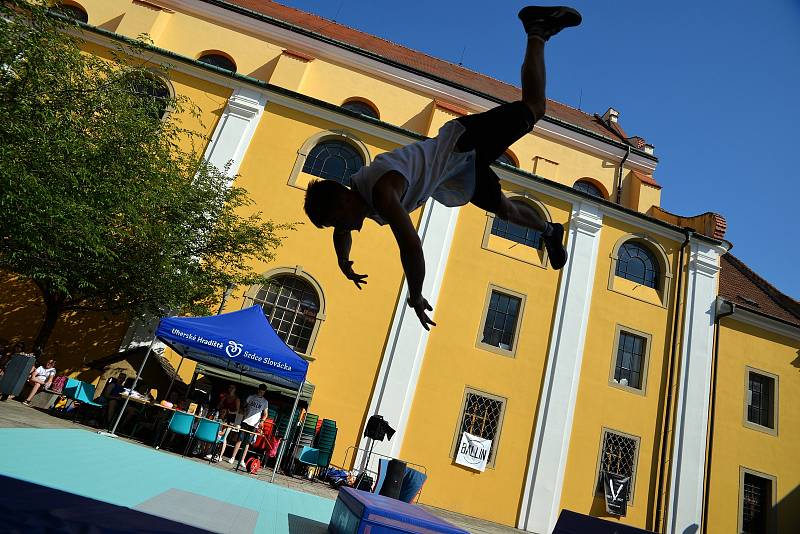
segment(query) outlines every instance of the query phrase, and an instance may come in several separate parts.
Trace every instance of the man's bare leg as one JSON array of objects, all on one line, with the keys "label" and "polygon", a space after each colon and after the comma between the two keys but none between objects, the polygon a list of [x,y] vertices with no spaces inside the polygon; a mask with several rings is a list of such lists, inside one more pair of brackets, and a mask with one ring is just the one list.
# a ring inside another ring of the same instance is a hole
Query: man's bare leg
[{"label": "man's bare leg", "polygon": [[529,108],[533,114],[536,121],[540,120],[545,114],[546,108],[546,99],[545,95],[546,77],[544,54],[544,40],[536,36],[529,36],[527,43],[525,55],[521,70],[522,96],[522,100]]},{"label": "man's bare leg", "polygon": [[543,232],[547,229],[547,222],[539,214],[536,210],[524,202],[511,200],[503,195],[501,199],[499,208],[496,215],[502,219],[524,227]]}]

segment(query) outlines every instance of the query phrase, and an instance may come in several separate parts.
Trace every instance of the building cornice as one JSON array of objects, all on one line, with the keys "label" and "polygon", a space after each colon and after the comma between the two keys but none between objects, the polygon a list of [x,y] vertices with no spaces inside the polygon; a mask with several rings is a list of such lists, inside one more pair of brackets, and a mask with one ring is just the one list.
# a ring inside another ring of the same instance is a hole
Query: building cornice
[{"label": "building cornice", "polygon": [[[428,95],[435,100],[443,100],[475,112],[481,112],[492,108],[504,101],[496,97],[458,84],[454,82],[386,58],[378,54],[246,8],[221,0],[161,0],[161,4],[181,12],[195,14],[224,25],[247,31],[256,35],[285,44],[289,48],[301,51],[317,58],[333,60],[338,63],[343,63],[394,83]],[[630,147],[631,151],[630,166],[651,173],[659,161],[656,157],[619,141],[614,140],[551,116],[545,116],[537,125],[536,132],[569,144],[575,145],[598,155],[613,155],[620,159]]]},{"label": "building cornice", "polygon": [[737,303],[732,303],[725,299],[721,299],[730,306],[733,305],[733,312],[729,317],[730,319],[796,340],[800,340],[800,326],[788,322],[783,320],[743,306]]}]

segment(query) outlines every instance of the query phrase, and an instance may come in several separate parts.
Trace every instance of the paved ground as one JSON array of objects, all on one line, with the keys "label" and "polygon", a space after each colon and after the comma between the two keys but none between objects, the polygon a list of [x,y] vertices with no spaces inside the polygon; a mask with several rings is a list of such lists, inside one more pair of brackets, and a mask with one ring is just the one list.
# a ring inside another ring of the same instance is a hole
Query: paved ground
[{"label": "paved ground", "polygon": [[[56,417],[37,409],[27,407],[14,400],[0,402],[0,428],[83,429],[96,433],[96,429]],[[431,512],[438,516],[475,534],[502,534],[521,533],[522,531],[494,523],[431,507],[424,506]],[[278,474],[274,480],[277,485],[321,497],[335,500],[338,491],[321,482],[289,477]],[[241,476],[268,482],[272,475],[271,470],[265,469],[255,476],[244,473]],[[225,462],[210,465],[216,469],[232,471],[232,466]],[[129,440],[125,438],[118,439],[135,444],[142,445],[139,441]],[[209,463],[196,458],[195,461],[208,466]]]}]

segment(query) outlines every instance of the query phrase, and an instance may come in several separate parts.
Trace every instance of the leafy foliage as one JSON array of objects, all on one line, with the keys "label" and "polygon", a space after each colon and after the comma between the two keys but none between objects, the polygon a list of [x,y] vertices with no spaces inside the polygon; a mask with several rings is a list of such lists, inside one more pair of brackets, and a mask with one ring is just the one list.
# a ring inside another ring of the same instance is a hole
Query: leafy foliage
[{"label": "leafy foliage", "polygon": [[271,260],[282,233],[293,225],[277,225],[253,210],[246,191],[230,184],[225,172],[205,163],[197,150],[207,140],[181,126],[180,117],[198,116],[197,109],[185,98],[168,96],[152,65],[145,65],[145,44],[136,44],[103,57],[81,51],[80,26],[37,5],[21,0],[0,0],[0,268],[28,277],[39,286],[50,313],[74,309],[176,311],[208,314],[227,284],[253,284],[262,280],[249,266],[252,259]]}]

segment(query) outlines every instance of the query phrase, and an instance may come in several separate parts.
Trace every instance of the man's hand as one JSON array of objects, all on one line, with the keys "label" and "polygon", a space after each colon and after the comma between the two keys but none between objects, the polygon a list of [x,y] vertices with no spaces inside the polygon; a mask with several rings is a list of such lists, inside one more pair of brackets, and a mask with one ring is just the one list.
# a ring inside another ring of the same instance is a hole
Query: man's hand
[{"label": "man's hand", "polygon": [[352,268],[353,261],[347,261],[339,263],[340,268],[345,276],[355,284],[358,289],[361,289],[361,284],[367,285],[366,278],[369,276],[365,274],[363,275],[355,273]]},{"label": "man's hand", "polygon": [[420,294],[416,298],[409,296],[407,301],[408,305],[414,309],[422,325],[426,330],[430,330],[428,325],[437,326],[427,315],[426,311],[433,311],[432,307],[424,297]]}]

